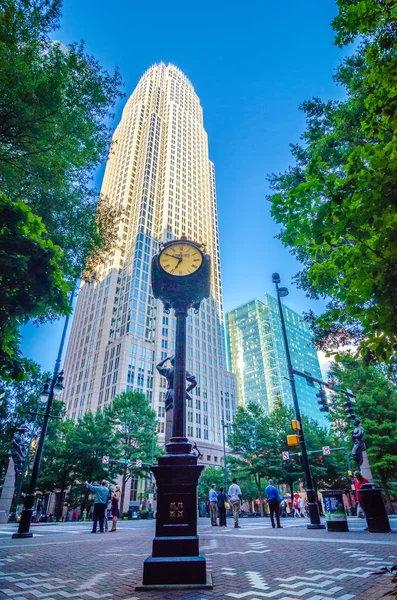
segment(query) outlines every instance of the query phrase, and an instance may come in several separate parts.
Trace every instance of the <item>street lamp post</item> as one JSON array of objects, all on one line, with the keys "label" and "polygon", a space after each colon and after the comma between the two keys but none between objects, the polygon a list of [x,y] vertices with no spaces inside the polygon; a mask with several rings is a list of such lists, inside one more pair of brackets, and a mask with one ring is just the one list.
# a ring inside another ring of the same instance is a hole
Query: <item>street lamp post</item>
[{"label": "street lamp post", "polygon": [[309,463],[301,417],[294,376],[294,372],[292,364],[287,335],[281,299],[289,294],[288,289],[284,287],[279,287],[280,277],[278,273],[273,273],[272,280],[276,288],[279,311],[286,356],[293,403],[295,415],[300,424],[299,437],[303,469],[305,477],[306,491],[308,501],[310,522],[308,529],[324,529],[325,525],[321,523],[319,509],[315,492]]},{"label": "street lamp post", "polygon": [[[153,474],[151,470],[150,472],[149,487],[149,503],[148,517],[149,519],[153,518],[152,503],[150,499],[150,494],[153,494]],[[155,425],[151,425],[152,433],[152,437],[151,458],[151,467],[153,466],[154,460],[155,437]]]},{"label": "street lamp post", "polygon": [[[63,390],[63,371],[58,372],[57,368],[54,373],[49,386],[47,403],[35,458],[30,481],[28,493],[26,495],[17,533],[13,534],[12,538],[22,538],[33,537],[33,533],[30,530],[31,523],[35,498],[35,493],[40,467],[43,450],[54,397],[58,395]],[[41,396],[47,395],[45,387]]]},{"label": "street lamp post", "polygon": [[227,495],[228,485],[228,475],[227,471],[226,454],[226,447],[225,428],[228,432],[229,428],[229,424],[224,422],[224,418],[222,418],[221,424],[222,428],[223,439],[223,443],[224,465],[224,476],[225,492]]}]

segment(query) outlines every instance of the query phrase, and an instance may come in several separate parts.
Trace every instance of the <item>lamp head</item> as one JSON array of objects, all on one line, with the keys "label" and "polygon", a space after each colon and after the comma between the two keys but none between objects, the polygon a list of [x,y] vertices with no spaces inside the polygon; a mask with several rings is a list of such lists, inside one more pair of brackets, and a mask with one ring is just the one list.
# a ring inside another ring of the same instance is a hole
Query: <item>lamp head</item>
[{"label": "lamp head", "polygon": [[277,273],[273,273],[272,276],[272,282],[276,284],[279,284],[281,280],[280,277],[281,276]]},{"label": "lamp head", "polygon": [[64,388],[63,383],[64,378],[64,374],[63,371],[61,371],[58,376],[56,382],[54,386],[54,393],[57,398]]},{"label": "lamp head", "polygon": [[284,287],[282,287],[278,289],[278,293],[280,297],[285,297],[289,295],[289,293],[288,288]]}]

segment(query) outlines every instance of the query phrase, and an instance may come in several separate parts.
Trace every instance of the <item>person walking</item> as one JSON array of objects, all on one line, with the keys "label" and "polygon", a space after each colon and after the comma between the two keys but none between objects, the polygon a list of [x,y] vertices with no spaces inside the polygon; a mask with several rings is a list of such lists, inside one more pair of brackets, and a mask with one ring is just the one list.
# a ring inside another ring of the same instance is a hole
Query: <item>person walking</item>
[{"label": "person walking", "polygon": [[272,529],[276,527],[274,520],[274,514],[276,516],[277,528],[282,528],[280,521],[280,508],[281,498],[277,488],[274,485],[273,480],[269,480],[269,483],[265,491],[267,498],[269,507],[271,523],[272,525]]},{"label": "person walking", "polygon": [[242,499],[242,495],[241,490],[237,483],[237,478],[232,478],[232,484],[229,488],[228,493],[232,507],[234,520],[234,528],[240,528],[239,523],[239,516]]},{"label": "person walking", "polygon": [[294,514],[293,515],[294,519],[295,517],[299,518],[300,517],[299,504],[298,500],[299,496],[297,493],[294,498],[293,505]]},{"label": "person walking", "polygon": [[109,497],[109,490],[106,484],[106,480],[103,480],[100,486],[95,486],[91,484],[86,481],[85,484],[87,488],[95,494],[94,501],[93,526],[92,533],[96,533],[97,529],[97,524],[99,520],[99,524],[100,532],[104,534],[104,520],[105,512],[107,504]]},{"label": "person walking", "polygon": [[210,513],[211,521],[211,525],[214,526],[218,526],[217,521],[218,498],[218,495],[216,491],[216,486],[215,484],[211,484],[211,488],[209,492]]},{"label": "person walking", "polygon": [[226,528],[227,524],[226,519],[226,514],[227,496],[225,492],[223,487],[220,487],[220,491],[218,494],[218,499],[219,521],[219,525],[220,527],[225,526]]},{"label": "person walking", "polygon": [[305,518],[305,514],[304,509],[305,507],[303,498],[300,496],[299,495],[298,502],[299,514],[301,518]]},{"label": "person walking", "polygon": [[119,508],[120,490],[120,486],[116,484],[114,495],[113,493],[111,507],[112,523],[112,527],[109,532],[115,532],[116,530],[117,520],[119,516]]},{"label": "person walking", "polygon": [[359,490],[360,490],[361,486],[370,482],[366,478],[365,479],[359,470],[354,473],[354,487],[356,492],[357,506],[356,504],[357,511],[356,515],[361,518],[365,518],[365,513],[362,507],[362,497]]}]

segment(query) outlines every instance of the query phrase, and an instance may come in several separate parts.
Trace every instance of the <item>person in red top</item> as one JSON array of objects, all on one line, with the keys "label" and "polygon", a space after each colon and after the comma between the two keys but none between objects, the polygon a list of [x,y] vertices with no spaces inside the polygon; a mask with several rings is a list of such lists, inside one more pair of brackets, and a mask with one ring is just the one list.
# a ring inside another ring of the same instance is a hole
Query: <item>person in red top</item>
[{"label": "person in red top", "polygon": [[359,490],[360,490],[361,486],[370,482],[358,471],[357,470],[354,474],[354,486],[356,491],[357,505],[357,516],[358,516],[360,508],[365,515],[363,508],[362,507],[362,498]]}]

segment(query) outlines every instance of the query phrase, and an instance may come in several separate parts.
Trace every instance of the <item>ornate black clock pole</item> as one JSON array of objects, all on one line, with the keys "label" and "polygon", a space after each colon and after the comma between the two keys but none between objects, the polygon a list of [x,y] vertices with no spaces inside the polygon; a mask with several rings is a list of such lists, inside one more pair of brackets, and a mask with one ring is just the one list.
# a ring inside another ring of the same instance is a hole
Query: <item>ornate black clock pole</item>
[{"label": "ornate black clock pole", "polygon": [[163,368],[164,361],[157,366],[161,374],[162,368],[169,382],[173,379],[173,390],[167,398],[167,410],[173,409],[173,435],[166,445],[166,454],[158,460],[158,466],[152,467],[158,489],[157,500],[156,535],[153,541],[152,556],[145,560],[142,584],[136,587],[137,590],[152,590],[171,586],[177,588],[212,588],[211,576],[206,572],[206,559],[199,555],[199,539],[197,535],[197,485],[203,466],[197,465],[197,455],[192,452],[192,445],[186,437],[185,408],[186,396],[186,378],[195,379],[186,372],[186,321],[189,309],[198,310],[202,299],[210,296],[210,258],[198,244],[183,238],[162,245],[158,254],[153,257],[151,276],[154,296],[162,300],[166,309],[174,308],[176,320],[176,340],[173,370]]}]

